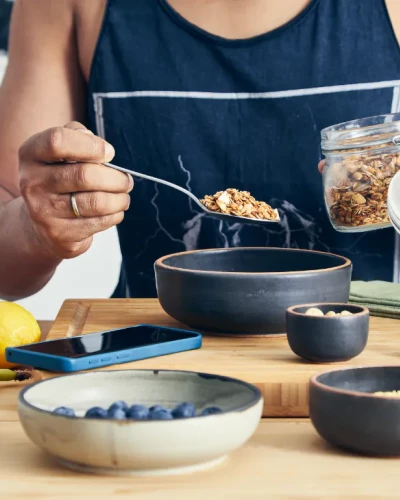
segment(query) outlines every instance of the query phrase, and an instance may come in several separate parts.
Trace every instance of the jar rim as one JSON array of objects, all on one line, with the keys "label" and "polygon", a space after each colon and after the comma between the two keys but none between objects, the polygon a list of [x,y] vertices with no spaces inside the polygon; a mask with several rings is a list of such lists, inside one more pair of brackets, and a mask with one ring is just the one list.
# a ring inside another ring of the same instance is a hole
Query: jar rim
[{"label": "jar rim", "polygon": [[323,151],[331,151],[376,146],[392,143],[393,137],[400,134],[400,113],[378,115],[344,122],[325,128],[321,131],[321,146]]}]

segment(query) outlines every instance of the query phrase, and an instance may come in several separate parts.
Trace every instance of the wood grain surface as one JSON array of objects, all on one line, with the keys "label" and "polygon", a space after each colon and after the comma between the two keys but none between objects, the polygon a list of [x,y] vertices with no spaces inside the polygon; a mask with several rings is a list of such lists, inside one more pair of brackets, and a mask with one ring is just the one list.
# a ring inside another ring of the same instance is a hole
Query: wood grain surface
[{"label": "wood grain surface", "polygon": [[[400,321],[378,318],[371,318],[369,342],[366,349],[360,356],[346,363],[324,365],[305,362],[293,354],[288,345],[286,337],[270,338],[233,338],[205,335],[203,339],[203,347],[199,350],[181,353],[108,367],[104,369],[130,369],[135,368],[192,370],[220,374],[235,377],[257,385],[263,393],[265,403],[263,417],[295,417],[308,416],[308,383],[311,376],[319,372],[347,366],[400,364]],[[69,300],[64,303],[51,329],[48,339],[64,338],[76,314],[79,302],[91,306],[82,333],[93,332],[142,323],[146,323],[187,328],[164,313],[156,299],[108,299],[106,300]],[[48,372],[39,371],[35,374],[37,379],[50,377],[55,375]]]},{"label": "wood grain surface", "polygon": [[213,469],[188,475],[152,478],[131,477],[93,476],[71,472],[63,468],[29,441],[18,422],[1,423],[0,486],[1,498],[16,500],[28,499],[33,500],[112,500],[116,499],[155,500],[241,500],[252,499],[256,500],[277,499],[284,500],[319,499],[367,499],[372,500],[398,498],[400,489],[399,461],[395,459],[382,459],[361,457],[333,449],[319,437],[307,419],[288,421],[284,419],[264,419],[249,442],[235,452],[222,464]]},{"label": "wood grain surface", "polygon": [[[205,500],[277,499],[281,500],[330,499],[367,500],[399,498],[400,478],[398,471],[399,460],[357,456],[332,448],[319,437],[308,419],[264,418],[250,441],[234,453],[222,464],[213,469],[188,475],[157,478],[94,476],[71,472],[63,468],[31,443],[17,420],[16,405],[17,393],[23,384],[9,383],[0,385],[0,498],[50,500],[109,500],[131,498],[139,500]],[[186,359],[188,353],[150,360],[153,364],[168,363],[172,368],[177,365],[195,369],[204,362],[207,370],[222,373],[227,370],[251,381],[264,380],[268,373],[276,381],[278,366],[300,368],[288,352],[283,339],[251,341],[205,337],[200,359]],[[96,301],[92,305],[84,330],[86,332],[144,321],[168,325],[176,324],[162,313],[155,302],[114,303],[100,306]],[[370,351],[364,354],[365,359],[394,364],[400,354],[396,339],[399,323],[391,320],[372,319]],[[69,302],[63,308],[51,333],[52,337],[65,334],[77,303]],[[44,338],[49,325],[41,324]],[[102,312],[99,319],[96,310],[99,305]],[[285,350],[283,357],[277,354]],[[313,370],[322,368],[312,365]],[[261,365],[261,379],[258,371]]]}]

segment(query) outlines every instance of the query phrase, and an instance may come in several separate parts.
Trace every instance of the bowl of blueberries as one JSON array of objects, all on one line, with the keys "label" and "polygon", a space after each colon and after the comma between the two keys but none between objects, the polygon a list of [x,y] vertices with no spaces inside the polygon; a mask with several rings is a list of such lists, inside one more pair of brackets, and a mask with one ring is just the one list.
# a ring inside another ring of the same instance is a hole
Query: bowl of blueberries
[{"label": "bowl of blueberries", "polygon": [[106,474],[158,475],[184,473],[206,468],[219,464],[233,451],[241,446],[252,436],[258,425],[262,414],[263,398],[258,388],[243,381],[222,376],[186,371],[158,370],[106,370],[57,377],[35,383],[24,388],[19,395],[18,406],[19,417],[25,432],[32,442],[70,469],[91,473]]}]

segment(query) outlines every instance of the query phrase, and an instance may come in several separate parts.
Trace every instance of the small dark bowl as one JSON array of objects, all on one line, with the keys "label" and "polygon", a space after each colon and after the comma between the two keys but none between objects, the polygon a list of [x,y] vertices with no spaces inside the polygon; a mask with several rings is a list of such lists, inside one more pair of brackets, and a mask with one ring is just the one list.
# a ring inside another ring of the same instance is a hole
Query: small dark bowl
[{"label": "small dark bowl", "polygon": [[311,379],[309,396],[310,416],[313,424],[319,434],[332,445],[365,454],[391,456],[400,455],[400,398],[396,398],[374,395],[373,392],[400,390],[400,366],[388,366],[386,367],[363,367],[332,371],[317,375]]},{"label": "small dark bowl", "polygon": [[[287,311],[287,337],[290,347],[295,354],[309,361],[320,363],[331,363],[349,360],[360,354],[364,349],[367,343],[369,330],[369,310],[361,306],[346,304],[327,304],[311,304],[291,307]],[[325,315],[328,311],[339,312],[346,310],[354,314],[350,316],[309,316],[304,313],[311,307],[319,308]]]},{"label": "small dark bowl", "polygon": [[330,254],[305,250],[266,248],[233,248],[185,252],[164,257],[155,262],[155,271],[158,295],[162,307],[173,318],[196,329],[204,331],[241,334],[281,334],[286,332],[286,309],[295,304],[306,302],[348,302],[352,263],[346,258]]}]

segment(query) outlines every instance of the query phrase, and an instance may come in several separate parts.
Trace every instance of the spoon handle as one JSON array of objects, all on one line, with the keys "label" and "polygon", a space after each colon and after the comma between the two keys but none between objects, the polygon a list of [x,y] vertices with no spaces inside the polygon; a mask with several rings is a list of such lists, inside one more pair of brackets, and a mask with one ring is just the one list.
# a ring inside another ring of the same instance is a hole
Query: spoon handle
[{"label": "spoon handle", "polygon": [[103,163],[103,165],[125,173],[130,174],[134,177],[142,178],[157,183],[166,185],[183,193],[190,197],[198,205],[204,210],[204,207],[196,196],[192,193],[186,189],[173,183],[167,181],[159,178],[154,177],[141,173],[137,172],[109,163]]}]

